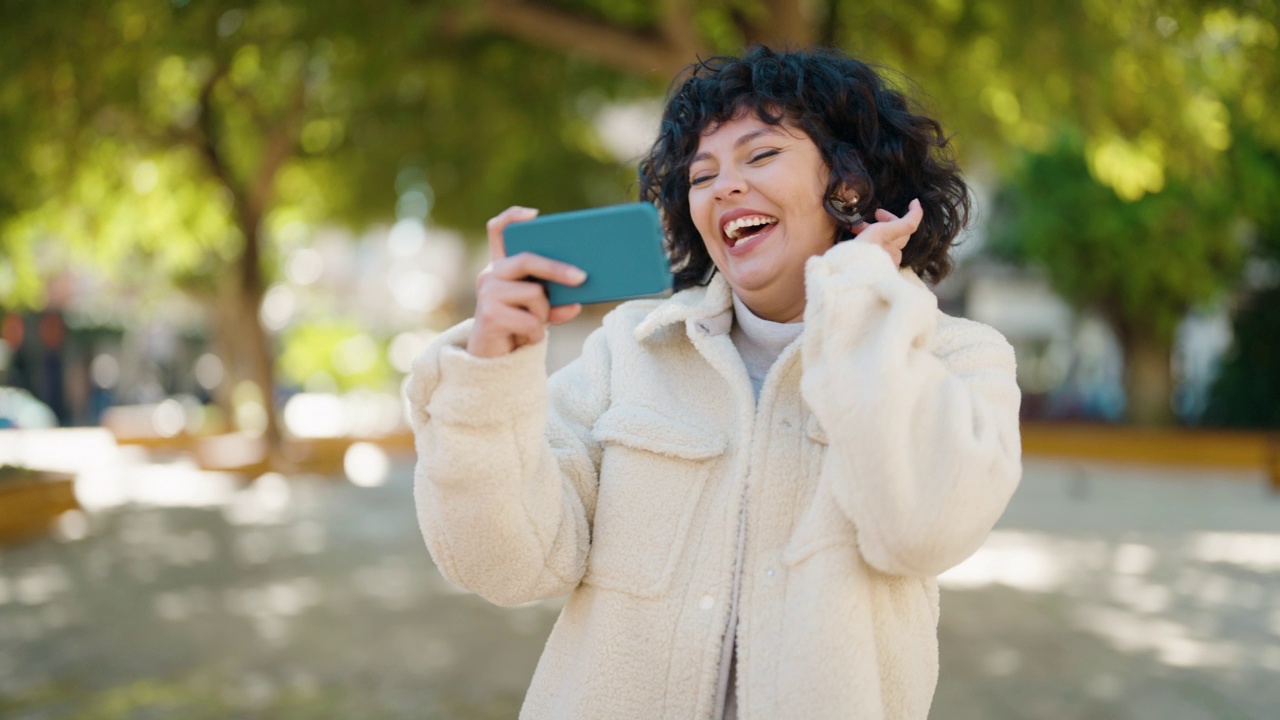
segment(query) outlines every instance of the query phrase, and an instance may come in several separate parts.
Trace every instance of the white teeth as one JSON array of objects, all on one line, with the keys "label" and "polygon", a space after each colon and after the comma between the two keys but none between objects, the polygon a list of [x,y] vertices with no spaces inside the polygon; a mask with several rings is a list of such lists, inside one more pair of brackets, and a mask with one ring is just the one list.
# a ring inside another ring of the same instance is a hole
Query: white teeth
[{"label": "white teeth", "polygon": [[746,228],[760,227],[774,224],[778,222],[777,218],[759,215],[741,217],[731,221],[724,226],[724,231],[727,237],[733,240],[737,240],[739,236],[740,231]]}]

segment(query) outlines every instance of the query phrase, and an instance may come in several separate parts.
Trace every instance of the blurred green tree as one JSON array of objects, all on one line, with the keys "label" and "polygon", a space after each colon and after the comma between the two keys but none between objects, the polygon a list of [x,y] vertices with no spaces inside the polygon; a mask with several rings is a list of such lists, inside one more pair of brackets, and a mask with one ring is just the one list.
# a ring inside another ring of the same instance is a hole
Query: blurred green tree
[{"label": "blurred green tree", "polygon": [[[554,210],[620,199],[632,175],[607,156],[590,130],[590,118],[608,98],[659,94],[673,73],[700,54],[736,50],[752,42],[797,46],[819,41],[898,68],[914,79],[969,158],[988,157],[1010,170],[1022,152],[1048,153],[1061,133],[1077,137],[1089,176],[1127,202],[1221,175],[1238,132],[1280,147],[1280,122],[1270,110],[1277,81],[1276,0],[1021,2],[1010,0],[931,0],[921,3],[865,3],[852,0],[493,0],[390,3],[373,12],[341,4],[278,0],[241,7],[225,0],[97,0],[74,6],[1,0],[0,68],[0,247],[10,267],[0,273],[0,297],[30,301],[39,293],[33,278],[53,239],[121,268],[120,257],[146,256],[156,269],[128,266],[141,283],[166,274],[211,299],[216,332],[233,372],[270,388],[272,354],[255,312],[280,247],[305,240],[292,230],[325,220],[360,224],[392,215],[396,196],[419,191],[436,222],[470,228],[510,201]],[[1162,254],[1150,252],[1136,262],[1161,264]]]},{"label": "blurred green tree", "polygon": [[1235,318],[1233,345],[1213,386],[1201,422],[1207,426],[1224,427],[1280,429],[1280,342],[1280,285],[1250,295]]},{"label": "blurred green tree", "polygon": [[[0,304],[38,304],[39,277],[72,261],[87,261],[111,273],[124,288],[158,288],[173,283],[205,301],[213,343],[229,370],[222,401],[241,379],[261,389],[274,388],[274,353],[258,312],[283,248],[303,244],[318,223],[346,223],[357,228],[398,215],[471,226],[514,200],[555,210],[624,199],[628,176],[598,145],[577,104],[588,88],[599,103],[631,82],[599,67],[464,27],[451,7],[396,2],[374,13],[348,5],[279,0],[242,7],[230,2],[117,0],[80,4],[3,2],[0,40],[0,201]],[[266,391],[266,434],[274,442],[280,438],[270,390]],[[397,204],[397,199],[412,193],[416,202]]]},{"label": "blurred green tree", "polygon": [[1055,289],[1074,307],[1096,309],[1115,329],[1125,356],[1125,382],[1128,418],[1141,423],[1156,424],[1171,422],[1171,350],[1177,325],[1191,308],[1218,299],[1236,277],[1247,251],[1247,219],[1234,207],[1230,182],[1202,183],[1170,182],[1162,190],[1131,201],[1120,197],[1090,174],[1080,143],[1066,141],[1050,153],[1030,154],[997,198],[991,220],[990,246],[997,255],[1042,268]]},{"label": "blurred green tree", "polygon": [[1272,146],[1280,145],[1280,119],[1267,111],[1278,85],[1276,0],[1173,0],[1157,3],[1140,0],[1053,0],[1031,3],[1008,0],[930,0],[918,3],[870,3],[853,0],[665,0],[659,3],[630,0],[482,0],[468,13],[474,22],[539,46],[585,58],[625,72],[663,82],[699,54],[735,52],[751,42],[790,47],[819,43],[841,47],[867,60],[901,70],[929,98],[964,150],[1014,162],[1021,151],[1047,151],[1065,127],[1081,134],[1092,175],[1128,200],[1160,189],[1167,178],[1189,178],[1220,164],[1235,125]]},{"label": "blurred green tree", "polygon": [[[731,51],[750,42],[800,45],[818,40],[903,70],[933,102],[965,155],[990,159],[1015,180],[993,222],[1004,255],[1044,266],[1054,287],[1076,306],[1097,306],[1111,322],[1124,344],[1130,418],[1147,423],[1170,420],[1170,349],[1176,324],[1191,307],[1217,298],[1234,286],[1257,212],[1240,205],[1242,188],[1275,185],[1275,170],[1251,161],[1250,151],[1232,153],[1241,136],[1254,148],[1280,148],[1280,119],[1267,110],[1276,98],[1279,34],[1275,0],[1152,3],[1139,0],[1028,3],[1000,0],[891,3],[724,0],[714,3],[665,2],[646,13],[633,9],[625,25],[609,19],[604,2],[525,2],[490,0],[482,5],[490,24],[533,43],[549,43],[625,69],[677,68],[692,51]],[[554,37],[544,27],[557,24],[575,31]],[[1070,148],[1054,145],[1063,136],[1075,138]]]},{"label": "blurred green tree", "polygon": [[1240,295],[1234,321],[1232,346],[1224,360],[1219,376],[1210,391],[1207,406],[1201,420],[1205,425],[1280,429],[1280,202],[1280,151],[1265,149],[1246,141],[1237,144],[1232,153],[1238,158],[1236,174],[1240,206],[1248,209],[1253,220],[1253,250],[1245,289]]}]

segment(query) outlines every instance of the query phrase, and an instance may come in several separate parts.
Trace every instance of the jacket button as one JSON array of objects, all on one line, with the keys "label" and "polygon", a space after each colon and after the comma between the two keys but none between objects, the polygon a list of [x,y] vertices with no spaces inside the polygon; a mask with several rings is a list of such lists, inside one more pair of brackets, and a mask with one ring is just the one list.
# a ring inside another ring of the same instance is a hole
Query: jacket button
[{"label": "jacket button", "polygon": [[702,610],[708,610],[712,608],[714,604],[714,599],[710,594],[705,595],[700,599],[699,606]]}]

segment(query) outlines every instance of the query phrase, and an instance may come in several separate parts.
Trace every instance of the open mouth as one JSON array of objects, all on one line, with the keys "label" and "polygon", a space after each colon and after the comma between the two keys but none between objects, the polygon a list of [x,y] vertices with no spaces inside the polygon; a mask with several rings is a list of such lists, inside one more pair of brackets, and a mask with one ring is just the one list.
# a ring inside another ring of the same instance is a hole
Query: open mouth
[{"label": "open mouth", "polygon": [[765,215],[747,215],[729,221],[722,226],[722,232],[725,240],[731,248],[742,242],[748,241],[778,223],[778,219],[774,217]]}]

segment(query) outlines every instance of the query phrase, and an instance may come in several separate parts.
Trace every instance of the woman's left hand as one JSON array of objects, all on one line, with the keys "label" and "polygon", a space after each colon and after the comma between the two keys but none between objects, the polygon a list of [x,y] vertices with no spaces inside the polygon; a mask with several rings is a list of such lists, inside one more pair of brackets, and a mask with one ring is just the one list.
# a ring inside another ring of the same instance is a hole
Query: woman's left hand
[{"label": "woman's left hand", "polygon": [[923,217],[922,207],[918,199],[913,199],[909,205],[908,211],[904,216],[899,217],[884,209],[876,209],[875,214],[876,223],[861,223],[852,230],[857,240],[876,244],[889,253],[897,267],[901,267],[904,249],[912,234],[918,227]]}]

